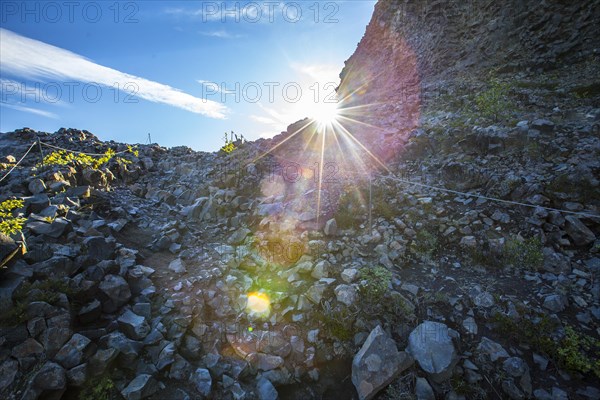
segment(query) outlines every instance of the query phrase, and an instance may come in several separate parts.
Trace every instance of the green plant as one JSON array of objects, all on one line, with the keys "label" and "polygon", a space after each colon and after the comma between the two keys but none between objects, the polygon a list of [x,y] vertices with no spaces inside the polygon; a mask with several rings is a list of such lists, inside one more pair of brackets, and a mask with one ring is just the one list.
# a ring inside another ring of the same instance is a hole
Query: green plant
[{"label": "green plant", "polygon": [[503,257],[506,262],[515,266],[522,267],[529,270],[535,270],[543,265],[544,258],[542,250],[542,244],[540,239],[536,237],[533,237],[522,241],[516,238],[509,239],[504,246]]},{"label": "green plant", "polygon": [[559,364],[568,370],[584,373],[592,372],[600,379],[600,341],[597,340],[587,335],[576,332],[572,326],[567,325],[565,328],[565,335],[560,344],[556,349],[556,354]]},{"label": "green plant", "polygon": [[369,268],[365,267],[360,270],[362,279],[362,282],[359,288],[359,292],[363,300],[368,304],[380,304],[388,290],[388,287],[392,277],[392,273],[384,267],[380,266],[375,266],[377,267]]},{"label": "green plant", "polygon": [[0,320],[10,326],[15,326],[26,321],[27,317],[26,313],[28,305],[32,302],[38,301],[45,302],[52,305],[56,305],[60,299],[60,294],[64,294],[70,297],[74,297],[74,291],[71,289],[66,281],[58,279],[49,279],[45,280],[40,280],[33,283],[25,282],[13,293],[14,305],[5,311],[0,316]]},{"label": "green plant", "polygon": [[116,397],[116,391],[114,383],[111,378],[107,376],[103,376],[103,377],[90,380],[86,382],[79,395],[79,400],[108,400],[112,399]]},{"label": "green plant", "polygon": [[[43,165],[69,165],[87,167],[97,169],[107,164],[110,160],[114,158],[118,164],[123,165],[131,164],[131,161],[119,156],[116,156],[116,152],[109,147],[102,156],[93,156],[78,152],[71,152],[63,150],[55,151],[45,156],[43,162],[36,165],[38,168]],[[137,157],[139,153],[134,147],[128,145],[128,152]]]},{"label": "green plant", "polygon": [[355,333],[354,324],[357,313],[352,311],[347,307],[341,304],[339,304],[334,307],[331,306],[330,302],[326,301],[321,301],[322,311],[319,315],[320,320],[322,321],[330,338],[344,341],[348,341],[352,339]]},{"label": "green plant", "polygon": [[23,200],[13,199],[9,199],[4,201],[0,203],[0,232],[6,235],[11,235],[21,231],[26,219],[21,217],[15,217],[13,213],[15,209],[22,208],[24,204]]},{"label": "green plant", "polygon": [[508,98],[509,89],[509,85],[500,81],[496,78],[492,78],[487,89],[479,93],[475,98],[475,104],[480,116],[489,120],[496,122],[507,117],[509,112],[512,108]]},{"label": "green plant", "polygon": [[422,229],[417,232],[412,248],[414,252],[423,257],[428,259],[437,253],[438,249],[438,237],[429,230],[427,229]]}]

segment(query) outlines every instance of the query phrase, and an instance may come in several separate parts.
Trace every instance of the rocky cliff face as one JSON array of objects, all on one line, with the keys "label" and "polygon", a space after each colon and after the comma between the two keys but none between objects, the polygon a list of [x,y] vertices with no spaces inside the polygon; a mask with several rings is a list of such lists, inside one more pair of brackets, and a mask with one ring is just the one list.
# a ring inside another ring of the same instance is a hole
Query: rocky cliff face
[{"label": "rocky cliff face", "polygon": [[[237,144],[233,153],[202,153],[183,147],[167,149],[156,144],[136,146],[101,141],[90,132],[68,128],[49,134],[25,128],[0,135],[0,225],[6,234],[0,234],[0,397],[8,399],[299,399],[443,398],[448,399],[596,399],[600,397],[600,239],[600,74],[593,50],[598,38],[593,19],[599,8],[592,2],[569,4],[545,3],[507,10],[495,3],[455,4],[381,1],[357,50],[342,73],[343,127],[325,134],[309,129],[309,120],[298,121],[276,138]],[[15,162],[38,140],[44,154],[35,146],[19,166]],[[110,148],[117,154],[85,157],[77,152],[105,155]]]},{"label": "rocky cliff face", "polygon": [[[500,2],[471,0],[463,2],[384,0],[377,3],[373,16],[355,52],[347,61],[340,75],[341,81],[339,93],[345,107],[362,107],[360,118],[377,127],[377,139],[383,142],[382,147],[402,145],[408,133],[418,125],[426,98],[440,94],[440,82],[463,77],[483,77],[492,70],[498,73],[515,73],[553,70],[563,67],[575,67],[583,62],[596,62],[600,56],[600,4],[593,0],[575,2],[553,1],[520,1]],[[356,116],[354,111],[349,111],[351,116]],[[594,76],[599,74],[597,67]]]}]

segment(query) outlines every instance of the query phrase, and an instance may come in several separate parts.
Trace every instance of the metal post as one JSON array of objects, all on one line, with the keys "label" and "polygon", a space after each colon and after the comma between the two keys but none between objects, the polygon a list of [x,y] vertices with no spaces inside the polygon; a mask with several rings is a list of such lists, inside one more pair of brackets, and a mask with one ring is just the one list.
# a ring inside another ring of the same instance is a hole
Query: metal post
[{"label": "metal post", "polygon": [[37,139],[39,151],[40,151],[41,163],[42,167],[44,164],[44,156],[42,148],[40,138],[39,140],[39,136]]},{"label": "metal post", "polygon": [[369,236],[372,232],[372,184],[371,177],[369,174]]}]

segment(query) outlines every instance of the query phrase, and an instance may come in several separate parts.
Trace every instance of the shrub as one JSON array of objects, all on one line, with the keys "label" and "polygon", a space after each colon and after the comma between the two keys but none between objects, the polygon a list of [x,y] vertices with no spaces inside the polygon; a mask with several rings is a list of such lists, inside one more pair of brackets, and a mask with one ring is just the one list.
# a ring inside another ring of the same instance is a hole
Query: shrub
[{"label": "shrub", "polygon": [[104,377],[93,379],[87,382],[81,391],[79,395],[79,400],[110,400],[116,397],[115,394],[116,392],[114,383],[110,377],[104,375]]},{"label": "shrub", "polygon": [[392,273],[384,267],[379,266],[372,268],[361,268],[362,283],[359,288],[359,292],[364,301],[365,301],[369,304],[374,305],[380,304],[388,290],[388,287],[392,277]]},{"label": "shrub", "polygon": [[568,370],[584,373],[592,372],[600,379],[600,341],[596,340],[590,336],[576,332],[571,326],[565,326],[565,335],[560,344],[556,350],[556,354],[559,364]]},{"label": "shrub", "polygon": [[488,89],[481,92],[475,97],[475,102],[477,110],[481,117],[497,122],[501,119],[508,117],[508,113],[511,108],[511,104],[508,99],[509,84],[500,82],[497,78],[492,78],[489,85]]},{"label": "shrub", "polygon": [[22,208],[24,204],[23,200],[6,200],[0,203],[0,232],[6,235],[11,235],[21,231],[23,225],[26,219],[21,217],[16,217],[12,214],[15,209]]},{"label": "shrub", "polygon": [[508,240],[504,248],[504,259],[506,262],[515,266],[520,266],[526,269],[535,270],[543,265],[544,258],[542,250],[542,245],[540,239],[535,236],[524,241],[521,241],[516,238],[512,238]]},{"label": "shrub", "polygon": [[437,253],[438,249],[438,240],[437,236],[427,229],[422,229],[417,232],[416,237],[414,241],[413,247],[413,251],[419,255],[426,258],[430,258]]},{"label": "shrub", "polygon": [[352,311],[346,306],[339,304],[333,308],[328,300],[321,302],[322,312],[319,317],[323,323],[330,338],[345,341],[350,341],[355,333],[354,324],[357,313]]}]

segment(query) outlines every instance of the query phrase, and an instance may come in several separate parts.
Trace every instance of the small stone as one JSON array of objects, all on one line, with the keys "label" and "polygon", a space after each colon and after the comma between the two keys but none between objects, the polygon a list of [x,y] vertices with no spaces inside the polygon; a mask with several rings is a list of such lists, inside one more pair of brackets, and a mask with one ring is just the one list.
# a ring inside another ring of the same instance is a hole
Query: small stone
[{"label": "small stone", "polygon": [[80,364],[83,359],[85,350],[91,342],[91,340],[81,334],[75,333],[71,338],[60,350],[55,356],[55,360],[68,369],[72,368]]},{"label": "small stone", "polygon": [[30,192],[34,195],[41,193],[42,193],[46,190],[46,186],[44,182],[40,179],[34,179],[28,184],[28,188]]},{"label": "small stone", "polygon": [[528,371],[528,367],[524,360],[518,357],[510,357],[504,361],[503,366],[504,370],[512,377],[520,377],[524,375]]},{"label": "small stone", "polygon": [[258,400],[278,400],[278,393],[272,383],[267,379],[262,377],[258,380],[257,384]]},{"label": "small stone", "polygon": [[355,303],[358,293],[355,287],[350,285],[343,284],[337,286],[334,291],[336,296],[337,300],[349,306]]},{"label": "small stone", "polygon": [[568,304],[566,296],[558,294],[551,294],[553,295],[546,296],[544,300],[543,306],[551,311],[556,312],[560,312],[564,310]]},{"label": "small stone", "polygon": [[491,361],[495,361],[501,358],[508,358],[509,356],[505,349],[499,344],[491,340],[486,337],[482,337],[481,341],[477,348],[478,351],[489,356]]},{"label": "small stone", "polygon": [[212,387],[212,379],[208,370],[204,368],[198,368],[194,373],[191,378],[195,385],[196,389],[201,396],[207,397],[210,395]]},{"label": "small stone", "polygon": [[183,262],[180,258],[178,258],[172,261],[171,261],[168,267],[168,269],[176,273],[181,274],[185,273],[187,271],[185,266]]},{"label": "small stone", "polygon": [[576,246],[585,246],[595,241],[596,237],[594,233],[576,217],[571,215],[565,217],[566,223],[565,230]]},{"label": "small stone", "polygon": [[146,398],[156,393],[159,389],[158,382],[150,375],[146,374],[142,374],[135,377],[121,392],[122,396],[127,400],[138,400]]},{"label": "small stone", "polygon": [[419,377],[416,380],[415,389],[415,393],[417,397],[417,400],[435,400],[435,396],[433,390],[425,378]]},{"label": "small stone", "polygon": [[145,338],[150,331],[150,327],[146,321],[144,317],[136,314],[129,310],[126,310],[118,319],[118,323],[121,330],[130,338],[134,340],[141,340]]},{"label": "small stone", "polygon": [[335,236],[337,232],[337,224],[335,219],[331,219],[327,221],[325,225],[324,230],[325,235],[330,236]]}]

